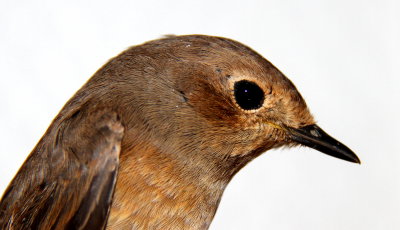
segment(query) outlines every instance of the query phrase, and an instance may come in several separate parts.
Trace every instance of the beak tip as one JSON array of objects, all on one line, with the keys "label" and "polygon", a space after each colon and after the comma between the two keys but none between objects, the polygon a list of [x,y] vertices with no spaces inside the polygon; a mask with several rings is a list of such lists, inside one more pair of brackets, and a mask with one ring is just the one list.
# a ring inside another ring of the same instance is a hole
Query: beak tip
[{"label": "beak tip", "polygon": [[361,161],[356,155],[354,163],[361,165]]},{"label": "beak tip", "polygon": [[[345,158],[342,158],[342,159],[352,162],[352,163],[361,164],[361,160],[359,158],[355,153],[345,146],[343,144],[343,148],[347,149],[346,150],[342,156]],[[340,155],[333,155],[331,156],[338,157],[340,158]]]},{"label": "beak tip", "polygon": [[355,158],[347,159],[347,161],[357,164],[361,165],[361,162],[359,158],[357,157],[353,157]]}]

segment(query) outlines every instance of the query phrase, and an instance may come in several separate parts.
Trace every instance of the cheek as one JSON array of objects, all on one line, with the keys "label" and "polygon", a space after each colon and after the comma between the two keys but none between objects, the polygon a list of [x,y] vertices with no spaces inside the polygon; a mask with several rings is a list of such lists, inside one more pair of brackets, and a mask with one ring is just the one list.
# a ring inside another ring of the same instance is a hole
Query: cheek
[{"label": "cheek", "polygon": [[194,109],[194,111],[206,120],[211,124],[215,126],[221,127],[238,126],[240,121],[238,111],[232,101],[229,94],[220,92],[220,90],[216,89],[212,86],[205,83],[198,86],[195,90],[193,90],[189,96],[188,101],[189,105]]}]

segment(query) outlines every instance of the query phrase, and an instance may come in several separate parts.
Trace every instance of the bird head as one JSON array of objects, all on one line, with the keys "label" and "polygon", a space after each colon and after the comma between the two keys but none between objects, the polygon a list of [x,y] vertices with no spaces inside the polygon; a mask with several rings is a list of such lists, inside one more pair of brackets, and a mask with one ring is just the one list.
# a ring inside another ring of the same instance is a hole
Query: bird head
[{"label": "bird head", "polygon": [[[267,150],[278,147],[302,145],[310,147],[332,156],[349,161],[359,163],[357,156],[347,147],[334,139],[317,126],[304,100],[292,82],[266,59],[248,47],[230,39],[197,35],[175,36],[149,42],[129,49],[110,62],[104,69],[112,69],[113,78],[112,90],[118,89],[114,82],[120,82],[121,89],[114,104],[120,104],[126,116],[127,132],[129,137],[129,130],[139,130],[144,139],[157,147],[161,152],[170,153],[186,162],[212,164],[234,173],[248,162]],[[108,74],[104,70],[100,76]],[[137,138],[137,132],[133,137]],[[114,74],[119,72],[124,74]]]}]

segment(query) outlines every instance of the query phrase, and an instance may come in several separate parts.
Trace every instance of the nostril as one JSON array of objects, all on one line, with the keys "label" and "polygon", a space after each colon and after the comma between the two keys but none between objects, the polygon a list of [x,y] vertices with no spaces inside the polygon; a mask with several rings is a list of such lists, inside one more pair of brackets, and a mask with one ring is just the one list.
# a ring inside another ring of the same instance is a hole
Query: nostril
[{"label": "nostril", "polygon": [[312,130],[310,131],[311,135],[312,135],[316,137],[320,137],[321,136],[319,132],[316,130]]}]

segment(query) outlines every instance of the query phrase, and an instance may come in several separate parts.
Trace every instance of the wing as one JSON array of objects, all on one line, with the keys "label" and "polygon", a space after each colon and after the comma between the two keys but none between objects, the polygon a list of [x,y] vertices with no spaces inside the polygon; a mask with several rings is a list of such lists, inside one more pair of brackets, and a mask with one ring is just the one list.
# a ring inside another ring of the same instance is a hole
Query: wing
[{"label": "wing", "polygon": [[116,181],[119,162],[120,145],[123,134],[123,128],[116,114],[111,112],[102,111],[98,112],[82,111],[75,111],[65,119],[61,117],[55,120],[23,165],[5,192],[0,204],[0,229],[101,229],[105,228]]}]

